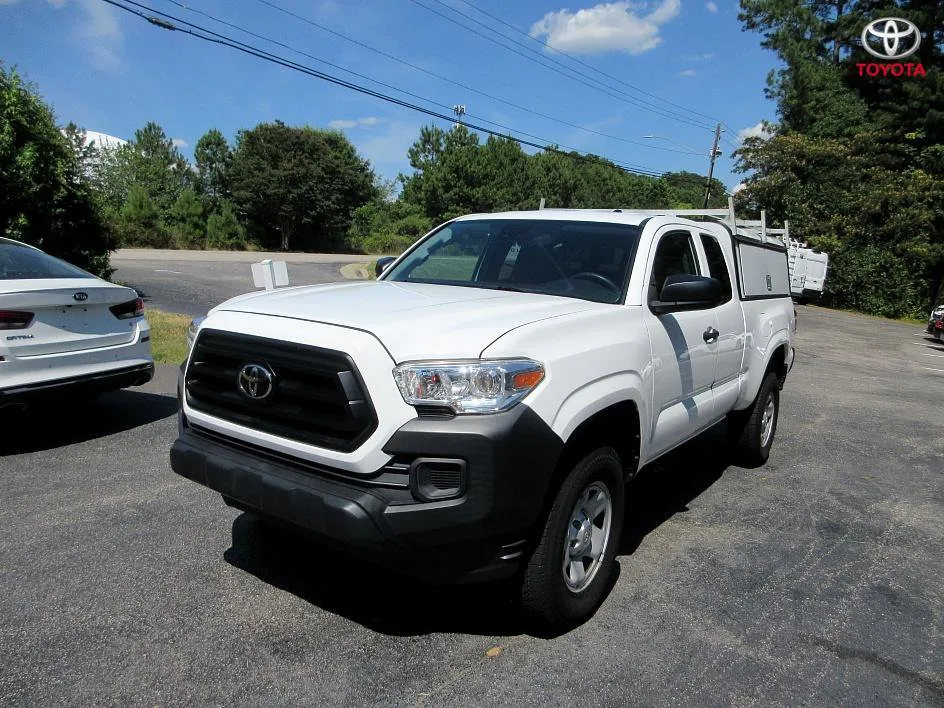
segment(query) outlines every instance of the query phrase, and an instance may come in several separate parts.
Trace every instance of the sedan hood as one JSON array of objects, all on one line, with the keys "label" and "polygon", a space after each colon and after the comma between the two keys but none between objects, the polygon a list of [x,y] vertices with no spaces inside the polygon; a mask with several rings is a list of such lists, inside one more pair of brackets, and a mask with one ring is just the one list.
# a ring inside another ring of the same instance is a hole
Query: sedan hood
[{"label": "sedan hood", "polygon": [[369,332],[379,339],[397,363],[421,359],[476,358],[492,342],[510,330],[541,320],[608,306],[583,300],[545,295],[453,286],[381,281],[358,282],[287,288],[269,292],[246,294],[223,303],[214,310],[251,313],[325,323]]}]

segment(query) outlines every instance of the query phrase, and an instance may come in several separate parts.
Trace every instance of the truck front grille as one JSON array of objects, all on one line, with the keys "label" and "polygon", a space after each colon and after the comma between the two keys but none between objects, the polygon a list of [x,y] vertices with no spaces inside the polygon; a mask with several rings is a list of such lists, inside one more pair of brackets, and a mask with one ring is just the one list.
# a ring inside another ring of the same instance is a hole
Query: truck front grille
[{"label": "truck front grille", "polygon": [[333,350],[247,335],[211,330],[199,333],[185,378],[187,402],[193,409],[255,430],[333,450],[348,452],[357,448],[377,427],[376,415],[356,367],[347,354]]}]

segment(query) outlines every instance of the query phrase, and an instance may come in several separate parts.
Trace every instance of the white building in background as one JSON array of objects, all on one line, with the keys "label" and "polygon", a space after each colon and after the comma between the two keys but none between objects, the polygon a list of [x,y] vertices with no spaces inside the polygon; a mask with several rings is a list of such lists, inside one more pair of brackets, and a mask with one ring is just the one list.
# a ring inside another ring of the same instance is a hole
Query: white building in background
[{"label": "white building in background", "polygon": [[[96,167],[99,165],[102,150],[112,151],[124,145],[128,144],[128,141],[120,138],[96,131],[84,130],[85,142],[86,147],[91,146],[95,149],[94,153],[85,159],[84,170],[86,178],[94,179]],[[65,134],[64,128],[61,132]]]},{"label": "white building in background", "polygon": [[114,149],[119,147],[128,143],[126,140],[96,131],[85,130],[86,140],[86,146],[94,142],[94,146],[99,149]]}]

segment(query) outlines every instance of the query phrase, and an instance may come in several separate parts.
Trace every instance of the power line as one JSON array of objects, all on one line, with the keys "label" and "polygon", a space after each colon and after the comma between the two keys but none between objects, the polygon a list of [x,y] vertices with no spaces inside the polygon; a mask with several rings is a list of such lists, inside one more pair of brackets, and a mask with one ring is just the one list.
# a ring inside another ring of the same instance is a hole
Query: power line
[{"label": "power line", "polygon": [[[554,47],[542,40],[532,36],[499,17],[487,11],[467,0],[457,0],[460,2],[519,34],[539,44],[547,49],[589,69],[594,72],[631,89],[656,100],[711,121],[716,122],[717,118],[694,110],[690,108],[673,102],[640,88],[606,72],[586,62],[563,50]],[[441,0],[434,0],[442,4]]]},{"label": "power line", "polygon": [[648,102],[630,95],[620,89],[609,86],[589,75],[560,63],[550,63],[546,56],[526,45],[502,34],[485,24],[453,8],[449,8],[452,12],[469,19],[502,38],[537,56],[536,58],[503,43],[441,12],[419,0],[408,0],[412,3],[498,46],[546,69],[572,80],[586,87],[591,88],[611,97],[665,118],[690,125],[702,129],[709,130],[707,124],[676,112],[656,106]]},{"label": "power line", "polygon": [[[248,30],[241,26],[219,18],[197,9],[191,8],[177,0],[166,0],[166,1],[192,13],[205,17],[212,21],[231,28],[263,41],[270,43],[306,57],[313,60],[370,82],[446,110],[452,110],[451,106],[431,100],[417,94],[354,71],[301,50],[297,49],[278,40]],[[500,123],[489,120],[483,117],[469,116],[475,119],[502,129],[512,131],[539,140],[543,139],[538,136],[515,129]]]},{"label": "power line", "polygon": [[[172,15],[160,11],[132,0],[123,0],[124,4],[115,0],[102,0],[110,5],[135,15],[150,23],[168,30],[177,31],[211,43],[218,44],[325,81],[442,120],[453,122],[452,117],[354,83],[320,71],[218,33]],[[495,137],[511,139],[519,144],[581,160],[599,161],[604,158],[580,153],[568,147],[572,152],[518,138],[476,124],[465,122],[466,127]],[[610,160],[611,165],[622,171],[656,177],[661,173],[650,170],[634,168],[625,164]],[[146,14],[133,7],[155,13],[161,17]]]},{"label": "power line", "polygon": [[[295,48],[280,41],[248,30],[241,26],[216,17],[200,10],[191,8],[177,0],[165,0],[185,10],[207,18],[212,21],[237,30],[260,40],[271,43],[331,67],[365,80],[438,107],[448,111],[453,110],[452,106],[436,102],[419,95],[346,68]],[[480,116],[465,113],[472,119],[484,123],[537,140],[544,140],[541,137]],[[649,147],[644,144],[601,133],[589,129],[585,130],[633,144]],[[622,163],[628,166],[640,169],[649,172],[647,169],[631,163]],[[581,128],[578,125],[560,121],[572,127]],[[691,154],[684,151],[671,150],[685,154]],[[552,120],[557,120],[552,117],[546,116]]]},{"label": "power line", "polygon": [[[422,73],[476,94],[516,109],[568,127],[609,139],[644,148],[689,155],[702,154],[657,146],[603,132],[537,111],[447,77],[376,48],[280,6],[269,0],[256,0],[260,3],[337,37]],[[214,18],[206,13],[186,6],[176,0],[166,0],[183,8],[227,25],[234,26],[226,22]],[[319,61],[323,61],[299,50],[285,47]],[[287,46],[273,40],[267,40],[284,47]],[[343,69],[349,73],[366,78],[349,70]],[[241,31],[252,33],[237,27]],[[328,62],[324,63],[334,66]]]}]

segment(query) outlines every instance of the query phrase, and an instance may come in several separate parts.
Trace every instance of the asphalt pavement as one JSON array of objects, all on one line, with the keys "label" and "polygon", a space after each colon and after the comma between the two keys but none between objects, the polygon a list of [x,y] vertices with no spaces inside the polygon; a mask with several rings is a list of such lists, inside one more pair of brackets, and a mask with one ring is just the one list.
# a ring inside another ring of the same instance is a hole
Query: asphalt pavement
[{"label": "asphalt pavement", "polygon": [[256,290],[251,273],[251,264],[268,258],[286,261],[291,285],[304,285],[345,280],[339,270],[344,264],[368,261],[370,257],[361,255],[206,251],[188,251],[137,249],[121,249],[112,256],[111,264],[115,269],[112,279],[136,288],[145,298],[147,307],[194,316],[204,315],[211,308],[232,297]]},{"label": "asphalt pavement", "polygon": [[175,434],[174,367],[163,367],[148,387],[110,394],[85,408],[38,413],[2,427],[0,450],[0,703],[7,705],[306,704],[329,705],[944,705],[944,364],[944,346],[927,340],[917,327],[801,306],[797,360],[782,396],[782,415],[769,464],[753,471],[729,465],[719,427],[644,472],[628,489],[627,528],[618,560],[620,573],[600,611],[585,624],[559,637],[533,636],[517,621],[504,587],[430,588],[344,558],[263,526],[223,504],[217,494],[172,474],[167,453]]}]

